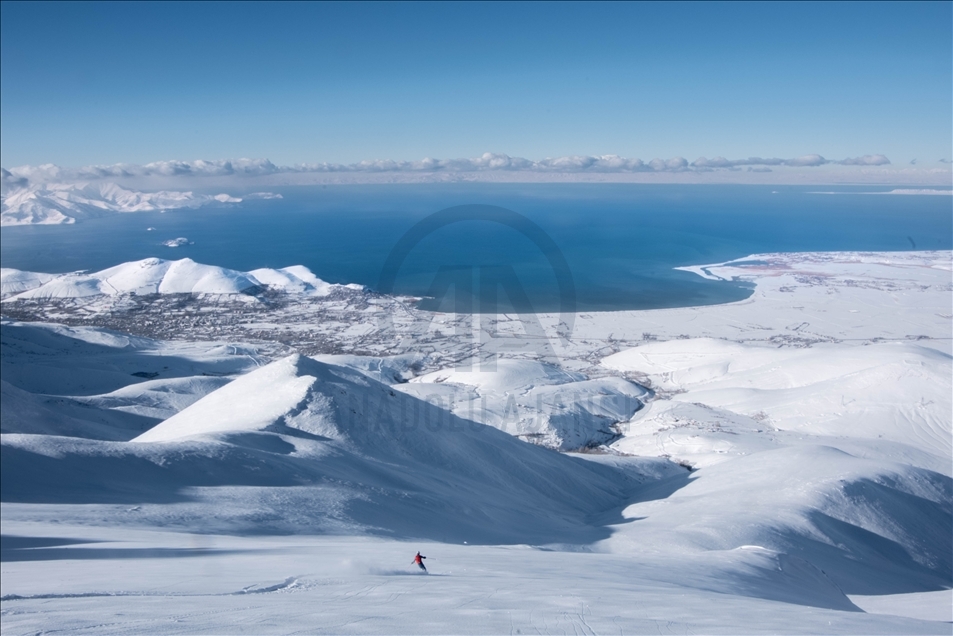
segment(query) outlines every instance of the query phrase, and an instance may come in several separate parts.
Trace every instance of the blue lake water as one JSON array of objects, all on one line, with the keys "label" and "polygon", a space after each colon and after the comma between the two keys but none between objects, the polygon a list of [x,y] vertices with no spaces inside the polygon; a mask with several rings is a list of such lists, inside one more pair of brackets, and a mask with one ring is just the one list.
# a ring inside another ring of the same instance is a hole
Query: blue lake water
[{"label": "blue lake water", "polygon": [[[822,187],[593,184],[430,184],[418,185],[310,186],[267,188],[284,196],[279,200],[256,200],[229,207],[117,215],[66,226],[7,227],[1,233],[0,258],[4,267],[47,272],[95,270],[152,256],[170,259],[189,257],[196,261],[241,270],[302,264],[329,282],[360,283],[377,289],[384,263],[400,237],[426,216],[448,207],[469,204],[499,205],[531,219],[551,239],[568,264],[580,310],[607,310],[705,305],[743,299],[751,293],[749,285],[706,280],[673,267],[719,262],[761,252],[940,249],[953,249],[953,197],[861,194],[892,189],[888,187]],[[550,260],[538,245],[510,227],[487,221],[464,221],[438,229],[415,245],[396,273],[394,292],[425,296],[439,272],[479,271],[479,267],[511,269],[535,310],[558,310],[560,286]],[[194,244],[170,249],[163,241],[185,236]],[[816,194],[817,190],[835,191],[839,194]],[[449,295],[441,308],[449,309]]]}]

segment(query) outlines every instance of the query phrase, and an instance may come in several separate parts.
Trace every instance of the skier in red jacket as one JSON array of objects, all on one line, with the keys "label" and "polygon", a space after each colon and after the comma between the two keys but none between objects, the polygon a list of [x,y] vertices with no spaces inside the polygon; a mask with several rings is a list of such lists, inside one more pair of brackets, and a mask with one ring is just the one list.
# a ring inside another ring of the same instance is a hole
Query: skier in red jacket
[{"label": "skier in red jacket", "polygon": [[428,572],[422,560],[427,558],[424,555],[423,557],[419,551],[415,555],[413,563],[418,565],[421,570]]}]

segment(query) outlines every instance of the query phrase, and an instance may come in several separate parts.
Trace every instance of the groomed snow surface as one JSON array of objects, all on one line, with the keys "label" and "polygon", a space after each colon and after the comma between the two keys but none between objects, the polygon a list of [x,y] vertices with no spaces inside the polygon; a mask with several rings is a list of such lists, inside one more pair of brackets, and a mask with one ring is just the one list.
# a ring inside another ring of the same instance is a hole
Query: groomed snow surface
[{"label": "groomed snow surface", "polygon": [[[85,633],[950,633],[953,616],[953,465],[951,356],[936,339],[892,341],[866,337],[795,347],[708,334],[641,344],[605,357],[589,376],[548,361],[507,359],[423,373],[419,357],[289,356],[268,362],[251,347],[227,343],[159,342],[104,330],[7,321],[2,323],[2,632],[20,634],[59,631]],[[173,267],[156,262],[147,276],[94,275],[127,293],[159,288]],[[317,287],[306,272],[291,269],[248,273],[261,284]],[[835,311],[838,299],[804,296],[815,311]],[[9,283],[41,288],[56,282],[20,274]],[[899,311],[906,329],[927,330],[936,316],[914,325],[909,312]],[[409,563],[418,549],[427,557],[427,576]],[[599,453],[562,453],[552,450],[591,446],[602,442]],[[883,302],[920,303],[883,290]]]}]

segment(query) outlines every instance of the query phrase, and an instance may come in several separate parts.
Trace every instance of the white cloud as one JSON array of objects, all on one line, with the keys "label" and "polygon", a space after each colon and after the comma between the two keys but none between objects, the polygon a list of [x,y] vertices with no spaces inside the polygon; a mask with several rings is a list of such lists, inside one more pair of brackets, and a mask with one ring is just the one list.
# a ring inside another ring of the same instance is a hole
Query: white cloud
[{"label": "white cloud", "polygon": [[818,154],[810,154],[789,159],[752,157],[747,159],[730,160],[720,156],[710,159],[702,157],[691,163],[691,167],[699,170],[710,169],[729,169],[742,166],[765,166],[816,167],[831,164],[857,166],[873,166],[890,165],[890,161],[886,156],[879,154],[839,160],[829,160]]},{"label": "white cloud", "polygon": [[789,159],[754,157],[732,160],[719,156],[712,159],[702,157],[690,163],[683,156],[664,159],[656,158],[644,163],[641,159],[609,155],[594,156],[577,155],[531,160],[499,153],[486,153],[476,158],[448,159],[427,158],[417,161],[391,160],[368,160],[352,164],[317,163],[279,166],[266,159],[250,159],[178,161],[160,161],[143,165],[129,164],[97,165],[69,169],[50,164],[3,169],[2,178],[5,185],[23,185],[23,179],[36,183],[78,180],[90,181],[142,177],[193,177],[258,176],[303,173],[435,173],[444,172],[455,173],[495,171],[555,173],[700,172],[749,166],[765,166],[813,167],[831,164],[858,166],[877,166],[891,164],[884,155],[868,155],[840,160],[828,160],[817,153]]},{"label": "white cloud", "polygon": [[3,168],[0,168],[0,187],[2,187],[2,191],[5,192],[9,189],[12,189],[25,187],[30,183],[27,177],[20,175],[15,175]]},{"label": "white cloud", "polygon": [[785,161],[784,165],[803,167],[814,167],[824,165],[830,162],[820,155],[816,154],[811,154]]},{"label": "white cloud", "polygon": [[848,158],[842,161],[834,162],[843,165],[878,166],[883,165],[888,165],[892,162],[885,156],[880,154],[874,155],[867,155],[860,157],[852,158]]}]

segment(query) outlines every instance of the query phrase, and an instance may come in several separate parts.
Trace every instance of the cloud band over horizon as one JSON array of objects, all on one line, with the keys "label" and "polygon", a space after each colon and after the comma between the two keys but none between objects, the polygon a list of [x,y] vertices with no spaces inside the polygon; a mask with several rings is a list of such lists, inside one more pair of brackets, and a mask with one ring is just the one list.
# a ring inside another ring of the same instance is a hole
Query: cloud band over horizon
[{"label": "cloud band over horizon", "polygon": [[766,172],[776,167],[810,168],[828,165],[847,166],[888,166],[892,162],[881,153],[835,160],[827,159],[816,153],[788,159],[754,157],[732,160],[720,156],[710,159],[703,156],[692,162],[682,157],[646,161],[614,155],[589,156],[577,155],[535,160],[488,152],[476,158],[450,159],[426,158],[418,161],[398,160],[370,160],[351,164],[313,163],[279,166],[267,159],[235,159],[182,161],[178,160],[153,162],[141,165],[123,163],[66,168],[51,164],[2,168],[2,182],[8,187],[29,182],[45,182],[63,180],[90,180],[144,177],[188,177],[263,176],[280,174],[333,173],[454,173],[494,172],[562,174],[599,173],[699,173],[746,168],[754,172]]}]

